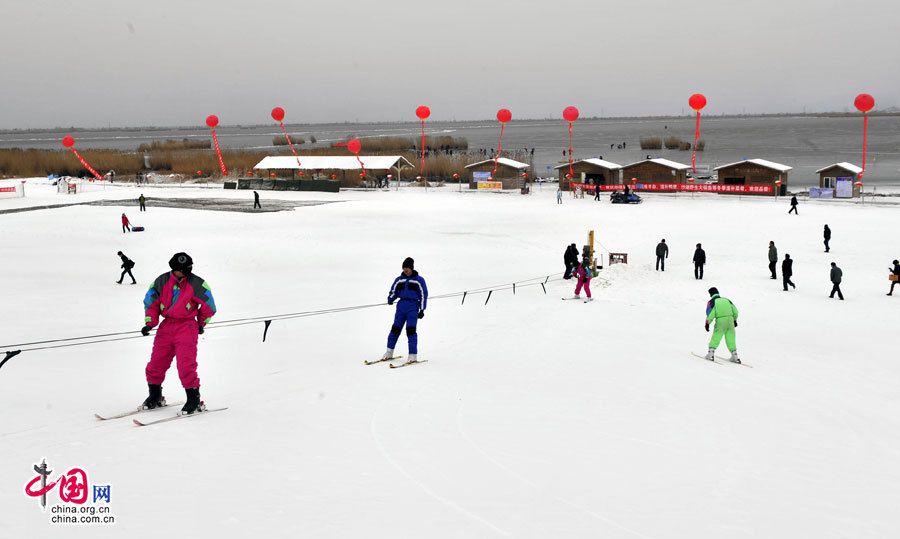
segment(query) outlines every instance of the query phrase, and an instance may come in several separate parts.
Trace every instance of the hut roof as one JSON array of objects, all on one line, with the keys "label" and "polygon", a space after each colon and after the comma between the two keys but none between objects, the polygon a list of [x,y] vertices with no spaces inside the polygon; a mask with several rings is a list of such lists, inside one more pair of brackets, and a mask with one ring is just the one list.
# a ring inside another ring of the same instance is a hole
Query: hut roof
[{"label": "hut roof", "polygon": [[854,174],[858,174],[862,172],[862,168],[852,164],[848,162],[840,162],[827,166],[815,171],[816,173],[820,173],[831,168],[837,167],[842,168]]},{"label": "hut roof", "polygon": [[300,155],[298,165],[298,157],[290,156],[267,156],[253,168],[270,170],[281,169],[310,170],[361,170],[360,160],[366,169],[375,170],[386,170],[397,167],[414,167],[409,161],[401,156],[359,156],[359,162],[356,156],[314,156]]},{"label": "hut roof", "polygon": [[691,166],[666,159],[662,158],[654,158],[650,159],[647,159],[626,165],[622,168],[626,168],[650,162],[654,163],[670,168],[677,170],[683,170],[690,169]]},{"label": "hut roof", "polygon": [[713,168],[717,171],[724,168],[746,163],[754,164],[781,172],[786,172],[793,169],[792,167],[778,163],[762,159],[758,159],[747,159],[731,163]]},{"label": "hut roof", "polygon": [[[530,166],[526,163],[519,162],[508,158],[501,157],[497,159],[498,165],[502,165],[521,170],[525,169]],[[467,165],[465,168],[470,168],[494,162],[494,159],[489,159],[487,160],[481,161]]]},{"label": "hut roof", "polygon": [[[587,163],[603,168],[610,170],[617,170],[622,168],[622,165],[621,165],[601,159],[595,158],[590,158],[586,159],[582,159],[574,161],[572,165],[579,163]],[[554,169],[560,169],[568,167],[570,165],[567,163],[554,167]]]}]

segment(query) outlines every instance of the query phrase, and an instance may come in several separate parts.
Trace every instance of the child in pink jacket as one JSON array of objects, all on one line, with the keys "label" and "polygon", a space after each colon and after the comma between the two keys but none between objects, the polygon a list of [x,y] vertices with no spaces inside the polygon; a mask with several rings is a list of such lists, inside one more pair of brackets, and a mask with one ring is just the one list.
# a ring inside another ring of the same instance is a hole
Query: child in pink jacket
[{"label": "child in pink jacket", "polygon": [[577,281],[574,298],[578,300],[583,286],[587,298],[585,302],[592,301],[590,286],[590,282],[593,276],[589,261],[584,258],[575,271],[575,276],[577,277]]}]

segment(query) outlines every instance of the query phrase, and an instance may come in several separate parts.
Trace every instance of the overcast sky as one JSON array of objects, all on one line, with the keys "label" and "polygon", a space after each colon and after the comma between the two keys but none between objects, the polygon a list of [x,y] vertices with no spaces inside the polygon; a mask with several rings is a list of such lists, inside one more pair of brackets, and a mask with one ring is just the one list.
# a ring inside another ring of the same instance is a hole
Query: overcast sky
[{"label": "overcast sky", "polygon": [[709,98],[709,114],[845,110],[860,91],[874,94],[879,107],[897,106],[900,83],[900,4],[894,0],[704,0],[530,1],[492,0],[414,1],[160,0],[137,2],[130,0],[0,0],[0,128],[66,126],[199,125],[210,112],[218,114],[223,124],[267,122],[273,105],[287,109],[287,122],[374,121],[413,120],[416,105],[429,104],[435,120],[492,118],[499,107],[511,108],[514,118],[558,117],[565,105],[577,105],[584,116],[681,114],[691,93],[701,91]]}]

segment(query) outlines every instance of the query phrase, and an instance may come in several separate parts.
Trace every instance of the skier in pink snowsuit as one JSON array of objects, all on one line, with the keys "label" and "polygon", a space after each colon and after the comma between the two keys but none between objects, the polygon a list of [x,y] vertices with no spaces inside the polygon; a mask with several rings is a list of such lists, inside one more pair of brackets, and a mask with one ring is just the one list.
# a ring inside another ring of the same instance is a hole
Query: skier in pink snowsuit
[{"label": "skier in pink snowsuit", "polygon": [[151,285],[144,299],[145,311],[145,325],[140,332],[146,336],[159,322],[160,315],[165,318],[156,333],[150,360],[145,371],[150,394],[143,404],[143,408],[150,409],[166,405],[162,393],[162,383],[174,357],[177,361],[178,375],[188,397],[181,413],[190,414],[204,409],[199,392],[200,382],[197,372],[197,354],[198,334],[204,333],[204,326],[215,313],[216,308],[210,288],[204,280],[192,273],[192,258],[185,253],[176,253],[169,262],[172,271],[159,276]]},{"label": "skier in pink snowsuit", "polygon": [[577,282],[575,292],[575,298],[579,298],[583,286],[586,293],[587,301],[592,301],[590,286],[590,282],[592,278],[592,272],[586,259],[576,268],[575,275],[577,278]]}]

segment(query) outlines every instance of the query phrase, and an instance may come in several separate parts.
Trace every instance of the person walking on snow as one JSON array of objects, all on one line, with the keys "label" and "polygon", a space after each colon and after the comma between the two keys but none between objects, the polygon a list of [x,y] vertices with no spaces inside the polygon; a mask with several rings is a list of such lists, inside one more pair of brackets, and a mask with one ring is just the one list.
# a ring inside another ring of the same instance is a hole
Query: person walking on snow
[{"label": "person walking on snow", "polygon": [[726,345],[731,354],[730,361],[737,363],[741,363],[736,350],[736,333],[735,329],[738,325],[738,308],[728,299],[720,296],[717,288],[713,287],[708,290],[711,297],[706,306],[706,313],[705,330],[709,332],[711,322],[715,322],[713,334],[709,342],[709,349],[704,359],[715,361],[715,352],[721,342],[723,336],[725,337]]},{"label": "person walking on snow", "polygon": [[578,263],[578,251],[576,245],[573,243],[567,247],[564,256],[564,262],[566,266],[566,270],[564,276],[566,280],[570,279]]},{"label": "person walking on snow", "polygon": [[394,320],[388,336],[387,349],[382,359],[386,360],[394,357],[394,349],[405,323],[409,350],[408,362],[417,362],[417,322],[424,317],[427,306],[428,291],[425,281],[414,268],[414,260],[408,256],[402,263],[402,272],[392,283],[387,300],[389,306],[399,299],[395,312]]},{"label": "person walking on snow", "polygon": [[123,281],[126,274],[132,278],[132,284],[136,284],[136,281],[131,271],[131,270],[136,264],[120,251],[118,251],[117,254],[120,258],[123,264],[120,266],[123,270],[117,283],[121,285]]},{"label": "person walking on snow", "polygon": [[695,279],[703,280],[703,267],[706,262],[706,256],[705,252],[702,248],[700,243],[698,243],[693,257]]},{"label": "person walking on snow", "polygon": [[784,291],[788,291],[788,284],[793,288],[797,288],[791,279],[792,275],[792,270],[793,260],[791,259],[789,254],[785,254],[785,258],[782,262],[782,271],[783,285]]},{"label": "person walking on snow", "polygon": [[147,210],[145,205],[146,199],[142,193],[141,193],[138,200],[139,204],[139,211],[143,212]]},{"label": "person walking on snow", "polygon": [[562,200],[563,196],[562,193],[561,188],[558,188],[556,196],[557,202],[557,204],[562,204]]},{"label": "person walking on snow", "polygon": [[823,233],[825,249],[825,252],[830,252],[829,242],[831,238],[831,230],[827,224],[825,224]]},{"label": "person walking on snow", "polygon": [[892,276],[894,276],[894,280],[891,281],[891,286],[889,291],[888,296],[892,296],[893,291],[894,287],[900,279],[900,261],[896,260],[892,260],[893,268],[891,269],[889,268],[891,272]]},{"label": "person walking on snow", "polygon": [[261,209],[260,199],[259,195],[257,191],[253,191],[254,197],[254,209],[258,209],[257,208]]},{"label": "person walking on snow", "polygon": [[200,382],[197,372],[197,353],[198,335],[204,333],[204,328],[217,309],[209,286],[206,281],[192,272],[193,262],[188,254],[179,251],[169,260],[171,271],[160,275],[151,285],[144,298],[145,314],[145,325],[140,332],[147,337],[151,329],[157,326],[161,315],[164,319],[155,335],[150,361],[146,367],[145,372],[150,394],[141,406],[145,409],[151,409],[166,405],[162,393],[162,384],[173,357],[177,358],[177,368],[179,377],[187,397],[180,413],[191,414],[205,410],[205,405],[200,398]]},{"label": "person walking on snow", "polygon": [[777,249],[774,243],[774,241],[770,241],[768,251],[769,268],[771,275],[771,279],[777,279],[776,266],[777,268],[778,254]]},{"label": "person walking on snow", "polygon": [[833,285],[831,292],[829,297],[833,299],[836,292],[838,295],[840,300],[844,300],[842,292],[840,289],[840,284],[842,280],[842,270],[837,266],[835,262],[831,262],[830,279]]},{"label": "person walking on snow", "polygon": [[122,228],[123,234],[127,231],[131,232],[131,226],[130,222],[125,213],[122,213],[121,218]]},{"label": "person walking on snow", "polygon": [[660,243],[656,247],[656,271],[660,270],[665,271],[665,260],[668,256],[668,252],[669,250],[665,239],[662,239]]},{"label": "person walking on snow", "polygon": [[583,287],[587,298],[584,303],[592,301],[592,297],[590,287],[590,282],[593,276],[589,260],[586,256],[577,267],[575,273],[577,280],[575,291],[574,299],[580,299],[580,293]]},{"label": "person walking on snow", "polygon": [[791,198],[790,202],[791,208],[788,213],[793,213],[797,215],[799,215],[798,210],[797,212],[798,201],[795,195]]},{"label": "person walking on snow", "polygon": [[594,200],[599,202],[600,198],[600,194],[601,192],[599,179],[597,179],[596,181],[595,179],[594,189],[595,187]]}]

